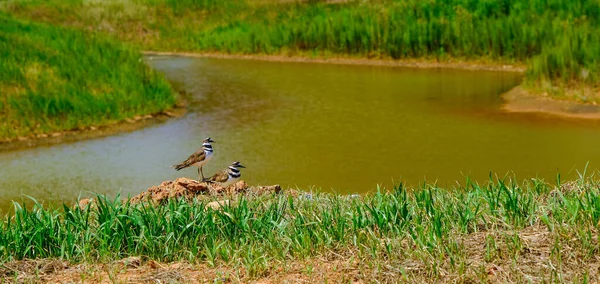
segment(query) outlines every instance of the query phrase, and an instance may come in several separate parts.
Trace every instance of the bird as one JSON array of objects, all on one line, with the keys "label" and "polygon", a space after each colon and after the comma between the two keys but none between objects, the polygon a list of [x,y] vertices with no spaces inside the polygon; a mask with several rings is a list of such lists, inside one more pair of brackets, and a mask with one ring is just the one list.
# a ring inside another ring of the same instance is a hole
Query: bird
[{"label": "bird", "polygon": [[219,183],[223,187],[227,187],[232,184],[239,180],[241,176],[240,168],[246,168],[240,162],[236,161],[231,164],[229,167],[218,172],[208,179],[209,182],[214,182]]},{"label": "bird", "polygon": [[203,140],[202,148],[195,152],[184,161],[178,164],[171,166],[178,171],[185,168],[192,166],[198,166],[199,179],[201,176],[201,181],[206,181],[203,175],[202,166],[209,162],[213,156],[213,151],[211,143],[216,143],[209,136]]}]

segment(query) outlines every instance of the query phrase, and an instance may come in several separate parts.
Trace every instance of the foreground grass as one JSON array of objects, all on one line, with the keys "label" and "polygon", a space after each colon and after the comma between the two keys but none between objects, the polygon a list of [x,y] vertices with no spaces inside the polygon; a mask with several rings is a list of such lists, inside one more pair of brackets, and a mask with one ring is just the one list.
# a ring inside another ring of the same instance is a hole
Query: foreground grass
[{"label": "foreground grass", "polygon": [[243,54],[284,54],[308,56],[350,56],[401,59],[412,58],[442,60],[468,60],[527,64],[527,78],[530,86],[558,97],[565,96],[565,87],[570,90],[568,96],[581,101],[600,101],[600,4],[595,0],[573,1],[544,0],[528,1],[422,1],[418,0],[344,1],[340,3],[277,1],[152,0],[130,1],[15,1],[5,5],[5,9],[20,16],[43,20],[51,23],[72,26],[85,30],[112,34],[126,41],[137,43],[144,48],[160,51],[192,51]]},{"label": "foreground grass", "polygon": [[[300,262],[303,274],[310,275],[315,268],[331,273],[348,266],[361,273],[345,275],[371,281],[423,280],[458,281],[570,281],[583,282],[600,280],[596,272],[599,266],[600,184],[593,180],[560,183],[552,185],[533,179],[522,183],[500,180],[481,185],[467,181],[466,185],[454,188],[440,188],[432,184],[409,190],[400,185],[391,192],[379,192],[363,196],[346,196],[322,194],[293,196],[288,194],[258,197],[244,196],[217,210],[206,207],[203,201],[186,202],[173,200],[162,206],[145,206],[99,198],[96,205],[84,209],[67,207],[57,210],[44,209],[39,203],[29,210],[16,205],[15,214],[0,224],[0,260],[4,262],[25,259],[39,259],[56,258],[72,262],[100,263],[138,255],[159,262],[187,262],[205,267],[224,269],[244,279],[270,277],[297,270]],[[12,270],[3,270],[9,278]]]},{"label": "foreground grass", "polygon": [[175,102],[175,96],[167,82],[142,62],[141,55],[135,49],[114,41],[78,31],[15,19],[11,16],[0,13],[0,94],[0,138],[15,138],[21,136],[30,136],[80,128],[105,125],[141,114],[150,114],[160,112],[172,106]]}]

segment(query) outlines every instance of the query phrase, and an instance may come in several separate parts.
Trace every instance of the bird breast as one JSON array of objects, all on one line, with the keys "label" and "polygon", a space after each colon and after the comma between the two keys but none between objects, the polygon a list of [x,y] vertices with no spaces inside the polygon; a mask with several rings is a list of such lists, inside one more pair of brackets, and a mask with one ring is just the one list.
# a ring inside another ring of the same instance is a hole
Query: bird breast
[{"label": "bird breast", "polygon": [[214,153],[205,151],[204,153],[205,155],[204,159],[193,164],[195,166],[201,167],[202,166],[208,162],[208,161],[212,159],[213,154]]},{"label": "bird breast", "polygon": [[224,182],[220,185],[223,187],[227,187],[235,182],[241,178],[239,177],[235,178],[229,175],[227,181]]}]

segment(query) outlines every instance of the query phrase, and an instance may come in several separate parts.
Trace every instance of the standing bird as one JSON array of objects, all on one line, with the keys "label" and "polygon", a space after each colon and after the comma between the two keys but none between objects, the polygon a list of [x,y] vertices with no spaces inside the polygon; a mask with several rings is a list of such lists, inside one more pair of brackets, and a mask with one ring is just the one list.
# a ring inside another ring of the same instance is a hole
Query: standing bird
[{"label": "standing bird", "polygon": [[205,180],[202,170],[202,166],[212,159],[213,155],[213,151],[211,143],[215,143],[209,136],[203,140],[202,148],[192,154],[189,158],[182,162],[178,164],[172,166],[178,171],[185,168],[192,166],[198,166],[199,179],[201,175],[201,181]]},{"label": "standing bird", "polygon": [[236,161],[232,163],[229,167],[218,172],[210,178],[207,181],[220,183],[221,187],[226,187],[236,182],[240,179],[241,175],[239,168],[246,168],[241,163]]}]

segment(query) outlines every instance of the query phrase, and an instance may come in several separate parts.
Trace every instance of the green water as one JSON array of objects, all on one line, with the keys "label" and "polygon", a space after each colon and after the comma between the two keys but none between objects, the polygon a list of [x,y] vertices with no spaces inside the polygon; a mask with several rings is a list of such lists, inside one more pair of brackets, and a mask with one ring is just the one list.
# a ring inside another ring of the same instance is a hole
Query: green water
[{"label": "green water", "polygon": [[45,200],[70,200],[90,192],[136,194],[163,181],[183,176],[197,178],[196,169],[188,169],[177,172],[168,167],[183,160],[200,146],[203,138],[209,136],[216,141],[214,158],[204,169],[207,176],[237,160],[247,166],[241,177],[251,184],[276,184],[308,190],[334,191],[351,193],[372,191],[379,185],[389,188],[395,183],[402,181],[415,185],[426,180],[445,186],[464,181],[467,175],[479,182],[486,181],[490,172],[502,176],[508,173],[522,179],[537,176],[553,182],[557,173],[573,178],[590,162],[588,171],[595,171],[600,154],[600,123],[565,119],[537,114],[511,114],[502,112],[500,95],[520,82],[520,74],[493,72],[291,63],[173,57],[153,57],[148,60],[149,64],[164,74],[177,87],[189,93],[190,111],[185,117],[133,132],[104,138],[14,152],[0,153],[0,193],[4,204],[23,193]]}]

